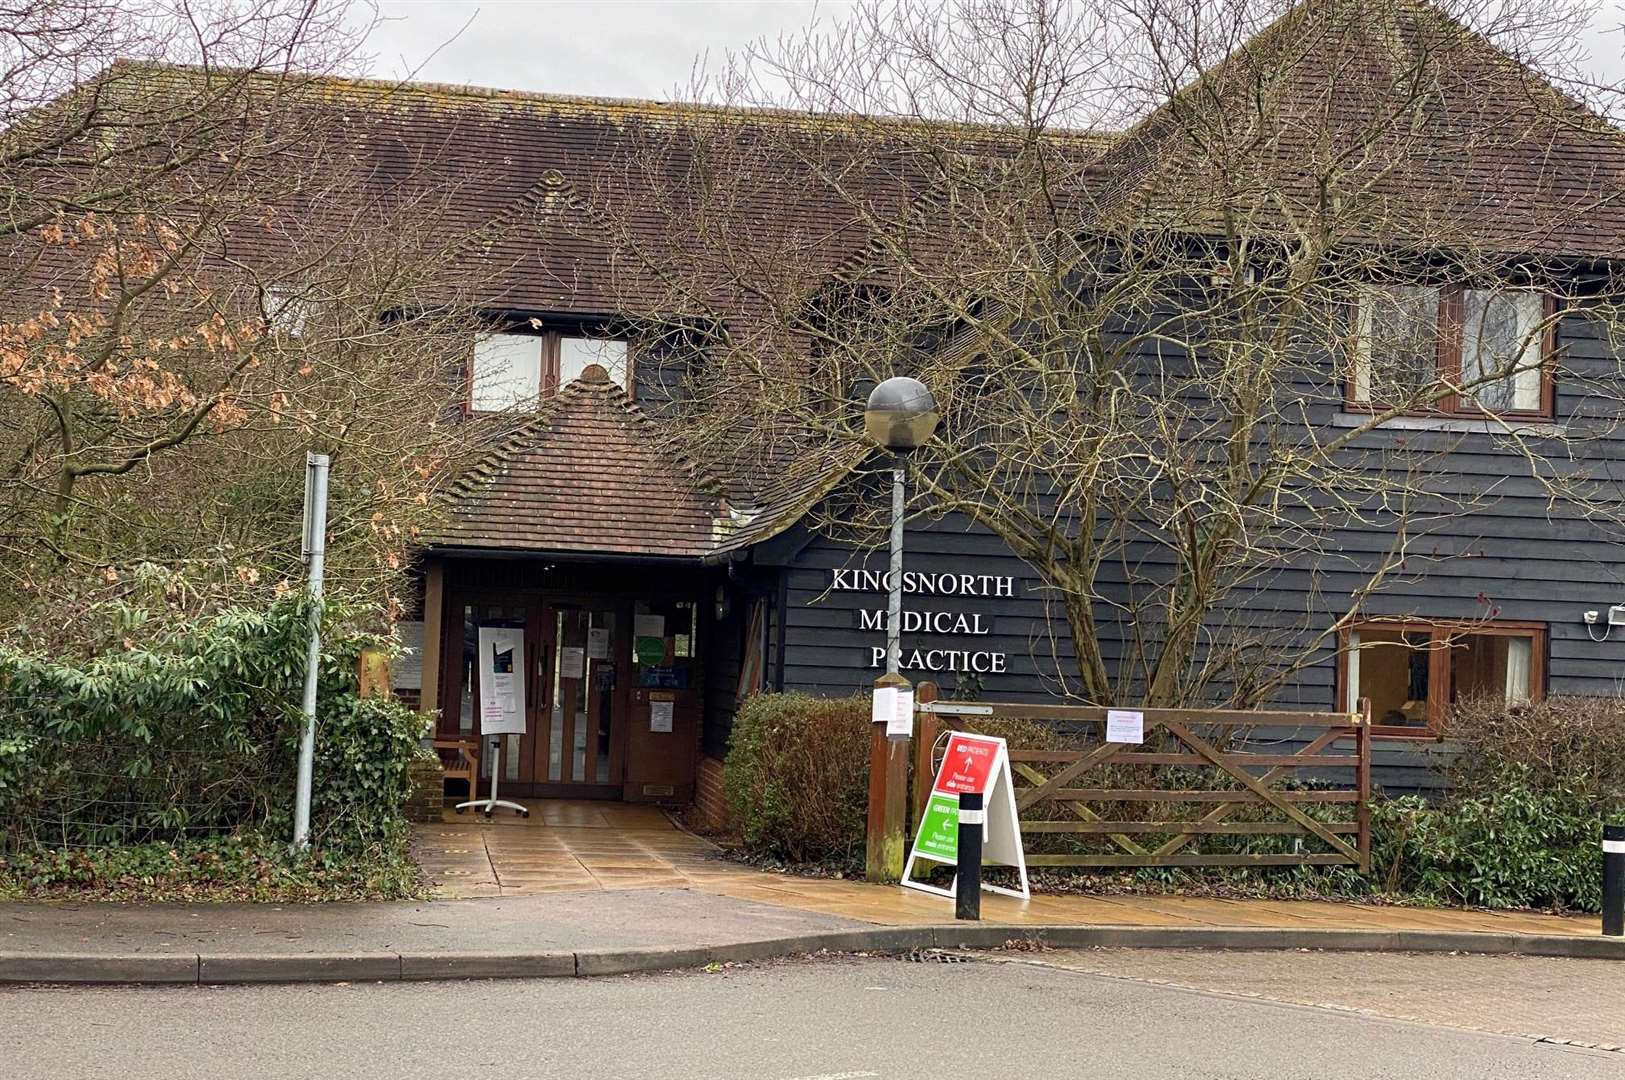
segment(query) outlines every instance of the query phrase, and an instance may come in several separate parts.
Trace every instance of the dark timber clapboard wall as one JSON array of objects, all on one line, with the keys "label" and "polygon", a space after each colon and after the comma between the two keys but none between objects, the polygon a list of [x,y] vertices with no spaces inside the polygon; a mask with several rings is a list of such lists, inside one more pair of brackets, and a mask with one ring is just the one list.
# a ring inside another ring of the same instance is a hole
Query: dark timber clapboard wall
[{"label": "dark timber clapboard wall", "polygon": [[[1412,524],[1414,560],[1364,605],[1365,613],[1453,619],[1493,618],[1542,622],[1548,627],[1547,693],[1609,697],[1625,690],[1625,633],[1615,632],[1603,644],[1590,640],[1581,612],[1625,603],[1625,551],[1617,527],[1590,519],[1574,505],[1553,502],[1524,455],[1481,423],[1416,419],[1367,436],[1346,457],[1375,469],[1413,466],[1426,491],[1474,497],[1470,510]],[[993,535],[953,516],[914,523],[906,533],[906,571],[1006,576],[1015,578],[1012,597],[905,596],[906,608],[983,615],[987,635],[904,634],[904,656],[926,647],[998,651],[1007,655],[1007,672],[979,676],[905,669],[912,681],[936,680],[946,693],[1005,700],[1040,700],[1065,691],[1074,668],[1065,615],[1032,572]],[[884,552],[865,553],[831,539],[811,536],[786,566],[784,688],[829,696],[864,690],[881,669],[871,666],[872,649],[884,645],[884,631],[860,629],[860,611],[884,609],[883,592],[830,591],[835,571],[885,568]],[[1559,382],[1555,420],[1535,424],[1546,436],[1527,444],[1544,448],[1543,468],[1565,475],[1580,471],[1600,483],[1593,496],[1616,503],[1625,497],[1625,428],[1616,430],[1622,409],[1618,394],[1600,393],[1598,387],[1620,386],[1616,362],[1594,324],[1571,317],[1559,328],[1563,365],[1577,376]],[[1260,589],[1236,599],[1230,616],[1259,626],[1329,625],[1388,546],[1390,536],[1381,529],[1343,528],[1324,547],[1333,554],[1310,565],[1285,565]],[[1391,789],[1432,786],[1425,767],[1450,747],[1408,741],[1378,741],[1374,779]],[[1276,707],[1337,709],[1335,648],[1327,646],[1273,696]],[[1302,388],[1316,422],[1333,435],[1358,420],[1344,414],[1327,365]],[[1129,631],[1110,604],[1097,609],[1108,665],[1116,661]],[[1111,600],[1123,600],[1123,582],[1103,578],[1101,588]]]},{"label": "dark timber clapboard wall", "polygon": [[[981,617],[982,633],[903,633],[904,674],[914,681],[935,680],[947,697],[958,694],[1006,700],[1045,700],[1066,690],[1058,674],[1071,669],[1071,644],[1064,615],[1055,610],[1048,591],[1027,564],[1013,556],[999,539],[955,515],[932,522],[912,524],[905,536],[905,574],[973,575],[979,580],[1011,577],[1010,596],[905,594],[905,610]],[[873,649],[885,647],[885,631],[861,629],[862,612],[884,612],[885,592],[831,589],[835,576],[851,577],[856,570],[884,571],[886,552],[863,552],[831,539],[814,536],[787,570],[784,688],[826,695],[847,694],[866,689],[885,668],[873,666]],[[976,674],[907,666],[916,649],[1003,654],[1007,671]]]}]

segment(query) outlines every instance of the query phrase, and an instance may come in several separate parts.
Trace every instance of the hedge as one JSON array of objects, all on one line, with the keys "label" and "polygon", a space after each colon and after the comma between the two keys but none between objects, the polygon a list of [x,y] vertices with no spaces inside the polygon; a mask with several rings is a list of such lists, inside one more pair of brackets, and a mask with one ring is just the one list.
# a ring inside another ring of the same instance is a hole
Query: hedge
[{"label": "hedge", "polygon": [[756,695],[744,702],[736,716],[725,771],[725,792],[748,854],[846,868],[862,864],[867,798],[870,708],[867,698],[823,699],[797,693]]},{"label": "hedge", "polygon": [[[164,629],[82,659],[56,657],[0,644],[0,851],[19,853],[147,843],[178,843],[251,832],[285,837],[290,830],[307,636],[307,602],[291,596],[260,610],[231,608],[191,625]],[[326,610],[311,841],[319,849],[357,852],[404,845],[407,769],[427,729],[424,717],[391,700],[358,698],[354,665],[360,648],[375,640],[351,630],[339,605]],[[135,635],[141,620],[126,614]]]}]

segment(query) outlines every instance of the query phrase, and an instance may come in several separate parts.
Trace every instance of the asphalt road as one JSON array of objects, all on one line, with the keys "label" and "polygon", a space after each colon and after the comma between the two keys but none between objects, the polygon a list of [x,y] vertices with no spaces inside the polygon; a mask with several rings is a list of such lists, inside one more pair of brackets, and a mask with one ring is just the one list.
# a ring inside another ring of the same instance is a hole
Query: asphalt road
[{"label": "asphalt road", "polygon": [[1112,1080],[1415,1080],[1556,1080],[1560,1078],[1625,1078],[1625,1054],[1564,1047],[1521,1039],[1230,997],[1057,969],[993,963],[941,964],[872,959],[787,962],[714,973],[529,981],[148,989],[14,988],[0,991],[0,1073],[10,1080],[176,1080],[234,1078],[569,1078],[573,1080],[834,1080],[979,1077],[1108,1078]]}]

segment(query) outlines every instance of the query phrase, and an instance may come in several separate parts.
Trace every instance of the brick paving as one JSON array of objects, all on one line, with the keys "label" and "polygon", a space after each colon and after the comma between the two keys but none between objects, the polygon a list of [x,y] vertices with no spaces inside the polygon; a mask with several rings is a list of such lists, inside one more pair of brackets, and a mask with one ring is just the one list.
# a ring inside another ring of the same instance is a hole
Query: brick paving
[{"label": "brick paving", "polygon": [[1252,952],[1099,948],[1046,952],[1022,961],[1160,985],[1613,1050],[1625,1056],[1625,980],[1616,961],[1452,954],[1338,953],[1310,951]]},{"label": "brick paving", "polygon": [[501,810],[487,822],[482,816],[446,811],[441,822],[416,827],[413,852],[443,898],[541,895],[549,893],[617,889],[686,888],[714,873],[737,873],[738,866],[723,859],[715,845],[678,827],[657,807],[619,803],[567,800],[521,800],[532,811],[529,820]]},{"label": "brick paving", "polygon": [[[491,819],[447,812],[442,822],[418,827],[415,850],[441,898],[521,896],[613,889],[681,888],[883,925],[924,925],[952,919],[947,901],[895,887],[765,872],[727,860],[713,844],[678,827],[659,808],[611,802],[533,800],[529,820],[506,812]],[[1013,925],[1087,925],[1173,927],[1269,927],[1388,930],[1427,930],[1597,936],[1601,921],[1595,917],[1566,917],[1523,912],[1489,912],[1394,907],[1313,901],[1272,901],[1170,896],[1036,896],[1027,903],[988,894],[982,903],[985,921]]]}]

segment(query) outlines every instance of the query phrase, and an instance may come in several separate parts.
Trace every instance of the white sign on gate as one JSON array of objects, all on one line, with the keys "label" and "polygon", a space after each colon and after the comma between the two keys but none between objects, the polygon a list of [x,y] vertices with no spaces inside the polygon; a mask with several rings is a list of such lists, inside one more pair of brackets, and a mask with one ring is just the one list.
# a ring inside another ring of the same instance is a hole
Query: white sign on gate
[{"label": "white sign on gate", "polygon": [[1107,710],[1106,725],[1106,741],[1110,743],[1131,744],[1144,744],[1144,714],[1140,710]]}]

